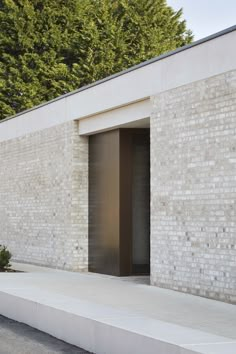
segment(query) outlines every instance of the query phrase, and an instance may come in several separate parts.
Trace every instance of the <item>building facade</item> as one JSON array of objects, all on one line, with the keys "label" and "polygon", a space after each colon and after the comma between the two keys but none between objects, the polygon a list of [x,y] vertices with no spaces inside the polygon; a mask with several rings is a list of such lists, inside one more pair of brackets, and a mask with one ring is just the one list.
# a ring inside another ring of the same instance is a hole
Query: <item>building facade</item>
[{"label": "building facade", "polygon": [[150,274],[152,285],[207,297],[236,304],[236,46],[236,26],[231,28],[188,46],[154,59],[116,75],[0,122],[0,243],[7,245],[16,261],[76,271],[92,271],[116,275]]}]

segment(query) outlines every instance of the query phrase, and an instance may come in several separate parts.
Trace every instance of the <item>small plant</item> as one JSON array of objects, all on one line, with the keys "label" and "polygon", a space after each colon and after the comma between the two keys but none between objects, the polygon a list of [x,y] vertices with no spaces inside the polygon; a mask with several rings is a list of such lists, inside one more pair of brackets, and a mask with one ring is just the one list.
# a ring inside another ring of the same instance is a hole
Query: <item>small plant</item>
[{"label": "small plant", "polygon": [[11,267],[10,260],[12,256],[10,252],[8,250],[6,246],[2,245],[0,245],[0,271],[4,271],[10,268]]}]

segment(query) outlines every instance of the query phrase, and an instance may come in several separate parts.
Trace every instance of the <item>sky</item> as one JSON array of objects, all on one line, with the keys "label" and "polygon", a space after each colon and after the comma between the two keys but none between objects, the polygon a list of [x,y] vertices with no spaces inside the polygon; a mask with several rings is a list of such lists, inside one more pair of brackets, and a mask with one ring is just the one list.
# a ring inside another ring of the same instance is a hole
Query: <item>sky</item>
[{"label": "sky", "polygon": [[183,17],[187,22],[187,27],[193,31],[194,36],[194,40],[197,40],[220,31],[236,24],[236,0],[167,0],[167,3],[171,6],[176,10],[179,10],[182,6],[183,10]]}]

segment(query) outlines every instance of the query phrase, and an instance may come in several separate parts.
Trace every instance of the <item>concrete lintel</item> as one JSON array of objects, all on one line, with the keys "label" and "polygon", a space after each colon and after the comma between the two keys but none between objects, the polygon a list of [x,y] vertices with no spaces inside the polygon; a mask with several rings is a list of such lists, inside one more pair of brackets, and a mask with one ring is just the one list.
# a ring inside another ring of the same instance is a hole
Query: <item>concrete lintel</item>
[{"label": "concrete lintel", "polygon": [[[79,125],[79,129],[80,135],[88,135],[93,134],[107,130],[118,128],[124,126],[133,126],[132,123],[136,122],[137,126],[145,127],[149,125],[149,119],[151,112],[151,103],[149,98],[144,100],[127,105],[113,110],[92,116],[80,120]],[[143,120],[146,119],[146,121]]]}]

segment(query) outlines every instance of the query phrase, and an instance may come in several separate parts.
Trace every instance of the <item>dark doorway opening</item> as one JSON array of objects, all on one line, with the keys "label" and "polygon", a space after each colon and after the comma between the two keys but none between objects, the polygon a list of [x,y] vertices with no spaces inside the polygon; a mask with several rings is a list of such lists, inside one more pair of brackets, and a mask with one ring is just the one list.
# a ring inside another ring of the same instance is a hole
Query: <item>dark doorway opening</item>
[{"label": "dark doorway opening", "polygon": [[89,271],[120,276],[144,274],[150,274],[150,129],[119,129],[94,135],[89,137]]}]

